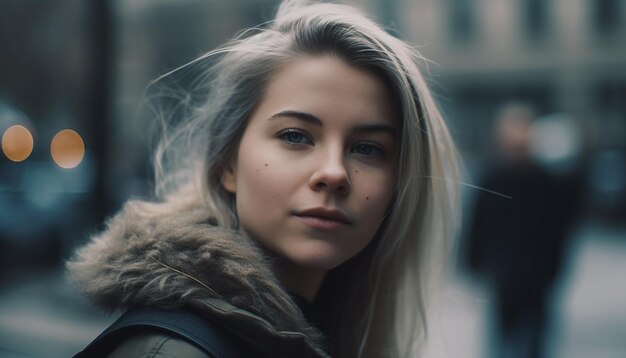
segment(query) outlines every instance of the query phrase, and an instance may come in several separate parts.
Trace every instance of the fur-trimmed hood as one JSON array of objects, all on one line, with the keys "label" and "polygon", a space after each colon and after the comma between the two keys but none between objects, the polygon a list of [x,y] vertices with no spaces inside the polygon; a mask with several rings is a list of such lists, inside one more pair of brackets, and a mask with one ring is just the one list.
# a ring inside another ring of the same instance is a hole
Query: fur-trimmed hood
[{"label": "fur-trimmed hood", "polygon": [[188,304],[200,309],[213,319],[259,339],[264,339],[277,347],[305,345],[297,349],[307,356],[325,356],[320,347],[321,337],[317,330],[307,323],[300,310],[273,275],[263,254],[251,240],[237,232],[215,226],[206,208],[198,203],[178,204],[131,201],[108,223],[106,231],[93,237],[89,244],[78,250],[75,259],[67,264],[71,279],[100,307],[110,312],[141,306],[164,308],[178,308]]}]

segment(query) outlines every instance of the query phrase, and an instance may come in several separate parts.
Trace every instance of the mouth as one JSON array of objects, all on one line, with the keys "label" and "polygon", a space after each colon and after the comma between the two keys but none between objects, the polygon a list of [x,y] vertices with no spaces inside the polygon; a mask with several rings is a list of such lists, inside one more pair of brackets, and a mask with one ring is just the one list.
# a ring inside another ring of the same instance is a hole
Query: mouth
[{"label": "mouth", "polygon": [[307,224],[315,229],[330,230],[334,230],[339,229],[345,226],[352,225],[353,222],[348,215],[339,210],[323,208],[314,208],[293,212],[293,215],[303,220]]}]

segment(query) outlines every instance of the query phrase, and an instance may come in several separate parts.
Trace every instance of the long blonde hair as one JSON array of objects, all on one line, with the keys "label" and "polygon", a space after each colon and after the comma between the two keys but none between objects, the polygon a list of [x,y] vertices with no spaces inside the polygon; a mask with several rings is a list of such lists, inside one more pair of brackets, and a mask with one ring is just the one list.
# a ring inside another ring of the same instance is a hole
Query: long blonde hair
[{"label": "long blonde hair", "polygon": [[418,67],[426,62],[414,48],[384,31],[381,27],[354,8],[345,5],[296,1],[283,1],[274,20],[259,28],[247,30],[225,45],[204,55],[186,66],[204,66],[203,75],[196,80],[196,91],[203,94],[203,100],[187,112],[187,118],[166,132],[156,151],[155,161],[157,192],[168,201],[201,197],[220,225],[237,227],[237,216],[232,198],[221,185],[221,172],[234,155],[250,114],[261,98],[267,81],[280,66],[298,56],[333,54],[350,64],[381,75],[392,91],[401,116],[401,133],[397,181],[394,201],[373,243],[356,257],[330,273],[320,298],[328,305],[330,335],[334,355],[345,357],[363,356],[382,357],[418,356],[424,346],[427,330],[428,295],[433,291],[434,276],[443,265],[458,223],[457,154],[445,124]]}]

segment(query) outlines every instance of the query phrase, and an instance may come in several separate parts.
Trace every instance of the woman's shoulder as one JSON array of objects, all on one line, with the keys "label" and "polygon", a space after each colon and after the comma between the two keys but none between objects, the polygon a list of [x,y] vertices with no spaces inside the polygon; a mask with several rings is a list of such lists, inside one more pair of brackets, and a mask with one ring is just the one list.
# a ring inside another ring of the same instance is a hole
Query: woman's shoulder
[{"label": "woman's shoulder", "polygon": [[108,358],[156,357],[171,358],[212,358],[207,353],[186,340],[169,333],[153,330],[134,334],[120,343],[107,357]]},{"label": "woman's shoulder", "polygon": [[174,310],[166,310],[154,308],[135,308],[125,313],[75,357],[107,357],[111,358],[122,357],[138,358],[143,357],[162,357],[166,358],[187,357],[260,357],[256,344],[252,345],[222,325],[202,317],[202,313],[189,308]]}]

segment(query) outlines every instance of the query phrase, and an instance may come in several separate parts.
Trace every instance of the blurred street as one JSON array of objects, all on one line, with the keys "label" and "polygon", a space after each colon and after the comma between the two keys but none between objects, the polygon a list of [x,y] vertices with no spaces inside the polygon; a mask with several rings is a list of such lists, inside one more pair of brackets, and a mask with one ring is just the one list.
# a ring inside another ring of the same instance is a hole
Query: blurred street
[{"label": "blurred street", "polygon": [[[554,315],[556,323],[552,330],[551,357],[584,358],[616,358],[626,356],[626,287],[624,279],[626,275],[626,230],[611,230],[588,223],[576,231],[567,265],[566,275],[556,295]],[[115,317],[96,312],[66,281],[61,269],[44,272],[31,272],[4,281],[0,294],[0,358],[34,357],[68,357],[79,350],[102,331]],[[429,357],[477,358],[486,356],[485,333],[489,318],[487,293],[474,283],[460,279],[453,279],[443,295],[440,325],[432,330],[433,345]]]},{"label": "blurred street", "polygon": [[[574,233],[563,277],[554,294],[553,306],[551,314],[555,322],[550,329],[547,358],[617,358],[626,356],[626,285],[624,284],[626,275],[626,229],[609,229],[603,226],[594,224],[584,224]],[[491,318],[489,296],[485,289],[474,283],[459,279],[452,279],[444,294],[439,325],[430,357],[458,358],[462,357],[477,358],[488,357],[486,336]]]},{"label": "blurred street", "polygon": [[[73,254],[78,243],[103,227],[105,221],[130,198],[152,200],[160,187],[154,177],[165,164],[152,162],[160,138],[169,143],[169,131],[194,116],[211,83],[206,71],[214,56],[202,57],[235,35],[248,28],[269,25],[281,0],[41,1],[0,1],[0,195],[0,357],[71,357],[120,315],[97,312],[67,280],[59,262]],[[393,34],[415,46],[421,54],[415,60],[452,135],[468,174],[459,185],[463,198],[463,219],[478,217],[473,206],[481,196],[512,197],[508,184],[521,183],[517,196],[532,204],[512,216],[498,206],[483,216],[483,228],[502,228],[489,243],[515,242],[523,245],[476,245],[478,253],[496,253],[492,272],[507,278],[492,282],[507,283],[525,294],[522,306],[531,306],[528,287],[504,274],[503,266],[514,263],[535,275],[528,282],[535,283],[552,275],[537,274],[528,258],[563,257],[538,235],[522,236],[528,225],[511,226],[506,219],[543,212],[533,223],[557,225],[559,213],[588,218],[574,230],[552,304],[547,358],[626,358],[626,105],[626,0],[495,1],[435,0],[337,0],[360,7]],[[489,330],[496,317],[489,287],[465,270],[471,271],[464,239],[459,246],[460,263],[441,294],[438,320],[429,324],[428,358],[489,358],[495,339]],[[504,142],[559,179],[558,191],[539,184],[534,189],[517,173],[488,185],[481,182],[497,164],[510,163],[512,156],[503,161]],[[510,106],[527,108],[533,124],[514,131],[509,141],[497,136],[501,116]],[[530,242],[526,238],[536,239],[531,250],[518,250]],[[488,237],[463,231],[460,237]],[[517,322],[532,321],[526,311]],[[521,240],[498,240],[520,234]],[[507,298],[522,297],[517,291]]]}]

